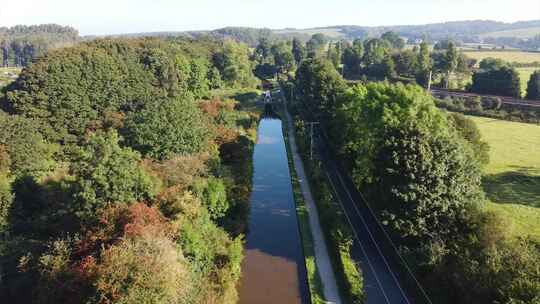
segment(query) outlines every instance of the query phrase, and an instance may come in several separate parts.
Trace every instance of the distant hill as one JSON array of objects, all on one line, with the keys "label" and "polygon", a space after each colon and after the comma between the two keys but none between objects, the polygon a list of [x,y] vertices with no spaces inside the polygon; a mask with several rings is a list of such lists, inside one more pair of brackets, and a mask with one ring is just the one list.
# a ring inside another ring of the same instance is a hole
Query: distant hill
[{"label": "distant hill", "polygon": [[486,34],[481,34],[480,37],[489,37],[494,38],[511,37],[525,39],[533,38],[534,37],[538,35],[540,35],[540,27],[529,27],[531,28],[527,28],[508,30],[485,33]]},{"label": "distant hill", "polygon": [[431,40],[456,39],[465,42],[479,42],[483,37],[502,38],[531,38],[540,33],[540,20],[524,21],[509,23],[485,20],[474,20],[472,21],[460,21],[419,25],[405,25],[369,27],[349,25],[304,29],[293,29],[275,30],[274,33],[285,34],[310,34],[319,32],[334,38],[343,38],[350,39],[372,37],[377,37],[387,31],[394,31],[409,39],[422,39],[426,38]]},{"label": "distant hill", "polygon": [[[229,38],[244,42],[252,46],[256,45],[259,39],[263,37],[276,39],[297,37],[303,40],[308,40],[310,36],[316,33],[322,33],[333,39],[346,39],[350,40],[358,38],[379,37],[383,32],[393,31],[410,40],[422,39],[432,41],[437,41],[445,39],[453,39],[465,43],[481,43],[487,41],[492,44],[503,45],[525,48],[531,48],[530,43],[525,45],[524,41],[540,33],[540,20],[524,21],[508,23],[486,20],[474,20],[470,21],[459,21],[418,25],[377,26],[373,27],[350,25],[333,26],[302,29],[289,28],[283,29],[254,28],[244,27],[228,27],[214,30],[202,31],[142,33],[115,35],[125,37],[156,36],[184,36],[196,38],[205,37],[220,39]],[[537,49],[537,45],[532,43],[532,48]]]}]

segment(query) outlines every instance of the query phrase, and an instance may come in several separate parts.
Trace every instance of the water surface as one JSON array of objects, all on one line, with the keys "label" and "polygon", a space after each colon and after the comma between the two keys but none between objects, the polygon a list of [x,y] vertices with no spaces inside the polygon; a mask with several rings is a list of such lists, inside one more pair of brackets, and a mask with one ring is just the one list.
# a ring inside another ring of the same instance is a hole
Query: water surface
[{"label": "water surface", "polygon": [[304,260],[296,215],[291,183],[281,121],[277,119],[265,119],[261,120],[258,131],[258,139],[254,152],[253,188],[250,201],[250,208],[246,241],[245,256],[242,266],[242,277],[239,288],[240,304],[291,303],[309,303]]}]

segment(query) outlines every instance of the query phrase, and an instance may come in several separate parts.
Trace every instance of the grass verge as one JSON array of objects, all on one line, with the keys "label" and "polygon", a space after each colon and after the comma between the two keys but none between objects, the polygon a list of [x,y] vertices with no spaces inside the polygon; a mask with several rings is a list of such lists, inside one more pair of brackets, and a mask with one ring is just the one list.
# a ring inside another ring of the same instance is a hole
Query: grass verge
[{"label": "grass verge", "polygon": [[[308,212],[294,164],[289,139],[287,122],[282,120],[283,133],[288,159],[289,168],[297,214],[301,236],[303,249],[304,254],[311,299],[311,304],[324,304],[325,302],[324,298],[323,285],[316,263],[315,258],[314,244],[310,225]],[[285,116],[281,106],[279,110],[279,115],[284,118]]]}]

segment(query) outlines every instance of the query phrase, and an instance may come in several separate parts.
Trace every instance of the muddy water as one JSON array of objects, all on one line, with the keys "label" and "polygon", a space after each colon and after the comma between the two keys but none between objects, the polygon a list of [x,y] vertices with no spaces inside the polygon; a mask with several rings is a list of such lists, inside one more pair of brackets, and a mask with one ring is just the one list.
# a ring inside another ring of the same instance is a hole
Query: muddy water
[{"label": "muddy water", "polygon": [[246,237],[245,257],[242,266],[242,277],[239,288],[240,304],[293,303],[309,303],[304,260],[295,209],[284,140],[282,133],[281,121],[276,119],[262,119],[259,125],[258,141],[255,147],[254,156],[253,190],[251,196],[248,230]]}]

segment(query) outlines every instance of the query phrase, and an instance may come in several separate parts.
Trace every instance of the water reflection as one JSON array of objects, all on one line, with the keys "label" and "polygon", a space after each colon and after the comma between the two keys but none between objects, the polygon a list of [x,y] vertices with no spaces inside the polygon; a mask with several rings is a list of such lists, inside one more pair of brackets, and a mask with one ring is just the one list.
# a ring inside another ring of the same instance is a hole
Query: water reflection
[{"label": "water reflection", "polygon": [[254,165],[253,191],[251,195],[248,231],[246,242],[245,258],[242,267],[242,278],[239,289],[240,297],[240,303],[309,303],[308,297],[304,262],[289,173],[287,158],[280,120],[266,118],[261,121],[259,127],[259,137],[253,157]]}]

